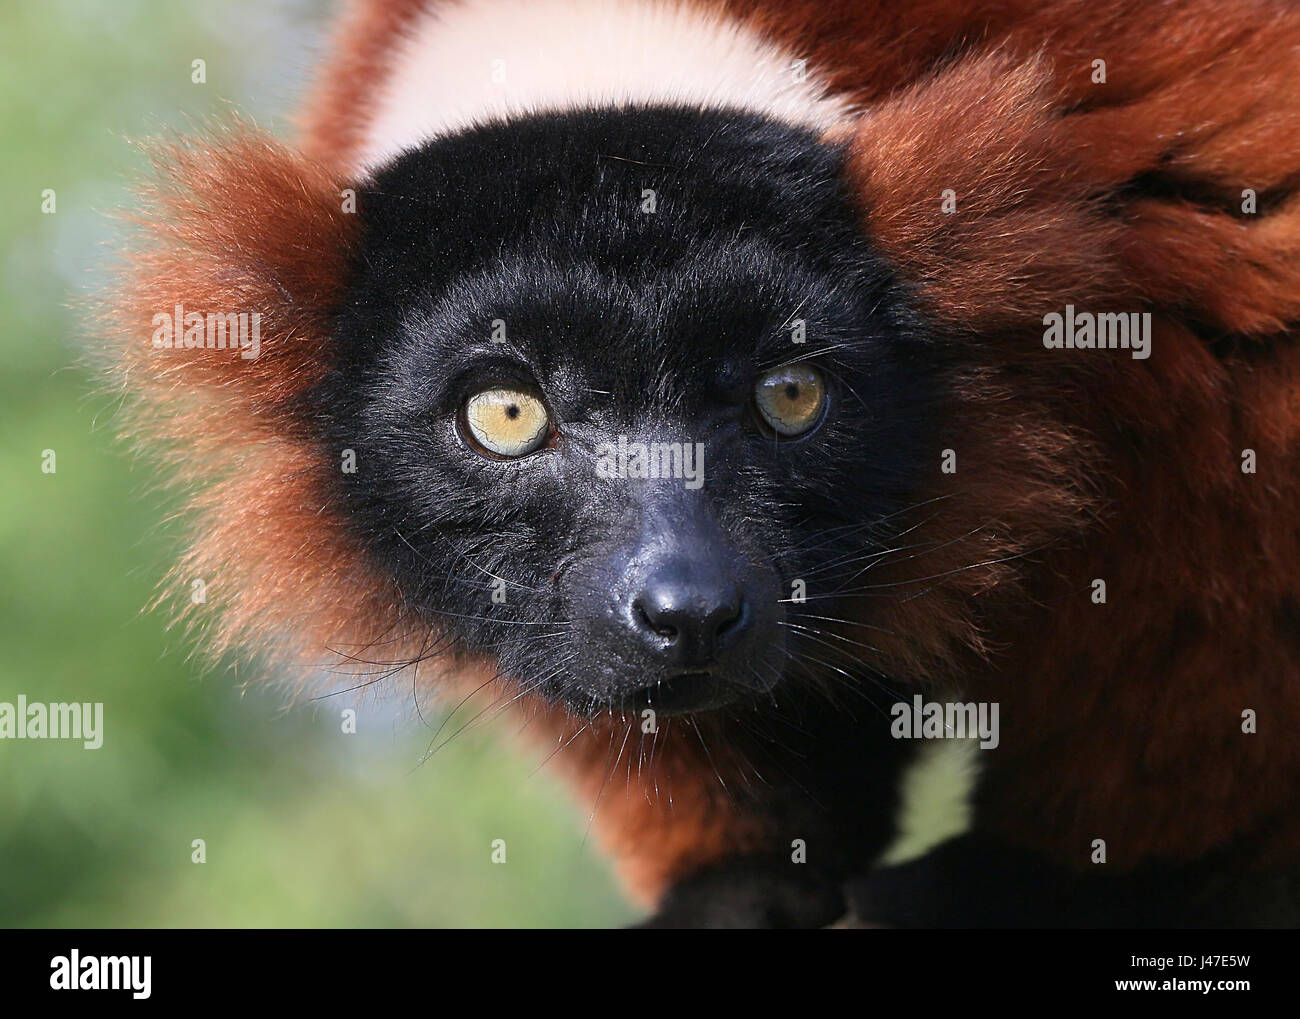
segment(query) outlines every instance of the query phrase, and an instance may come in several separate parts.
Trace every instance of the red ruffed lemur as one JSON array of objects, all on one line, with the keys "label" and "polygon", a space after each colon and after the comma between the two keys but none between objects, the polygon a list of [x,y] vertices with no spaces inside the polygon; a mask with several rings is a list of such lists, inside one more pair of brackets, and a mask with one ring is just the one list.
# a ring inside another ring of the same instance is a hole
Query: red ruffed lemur
[{"label": "red ruffed lemur", "polygon": [[[658,926],[822,926],[844,915],[893,926],[1291,925],[1300,913],[1300,8],[1266,0],[915,2],[852,0],[359,0],[343,19],[293,141],[281,142],[238,120],[162,146],[111,308],[118,378],[135,399],[134,433],[162,455],[191,494],[195,536],[178,576],[207,578],[210,598],[195,611],[218,652],[247,648],[272,662],[391,674],[529,718],[525,731],[572,780],[628,886]],[[878,864],[897,827],[900,780],[921,743],[898,736],[896,704],[997,706],[997,747],[978,751],[968,830],[909,863]],[[212,316],[257,315],[257,344],[213,343]]]}]

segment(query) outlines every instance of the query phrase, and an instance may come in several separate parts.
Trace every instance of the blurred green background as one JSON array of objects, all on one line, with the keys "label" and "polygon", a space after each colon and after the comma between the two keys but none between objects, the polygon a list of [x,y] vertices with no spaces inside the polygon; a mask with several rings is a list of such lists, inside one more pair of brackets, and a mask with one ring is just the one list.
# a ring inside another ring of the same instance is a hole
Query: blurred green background
[{"label": "blurred green background", "polygon": [[[334,5],[324,0],[5,0],[0,9],[3,290],[0,339],[0,701],[103,701],[104,746],[91,752],[69,742],[0,740],[0,926],[557,926],[614,924],[633,917],[586,833],[586,812],[567,800],[554,775],[512,749],[514,726],[504,722],[462,735],[430,761],[418,764],[432,734],[411,705],[409,682],[364,703],[341,697],[288,709],[273,689],[250,685],[231,668],[201,669],[182,633],[167,633],[163,614],[143,614],[178,544],[149,465],[132,459],[118,436],[112,400],[95,393],[92,374],[79,365],[86,331],[75,310],[77,297],[98,285],[117,230],[105,215],[123,204],[140,160],[126,141],[232,106],[284,131]],[[350,705],[361,709],[358,735],[342,735],[339,712]],[[489,848],[496,837],[507,840],[508,864],[493,865]],[[207,63],[207,84],[191,83],[191,60]],[[207,863],[191,863],[191,841],[206,840]],[[43,190],[56,190],[57,212],[41,214]],[[57,474],[40,471],[45,449],[57,454]]]}]

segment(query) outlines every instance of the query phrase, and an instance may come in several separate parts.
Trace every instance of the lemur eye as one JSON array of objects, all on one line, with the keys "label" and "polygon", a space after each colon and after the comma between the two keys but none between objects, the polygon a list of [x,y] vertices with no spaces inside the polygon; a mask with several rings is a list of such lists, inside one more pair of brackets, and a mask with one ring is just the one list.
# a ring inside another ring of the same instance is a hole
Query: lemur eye
[{"label": "lemur eye", "polygon": [[479,392],[468,399],[464,407],[462,419],[463,432],[474,447],[490,456],[509,459],[518,458],[533,452],[544,444],[550,429],[549,415],[541,400],[527,392],[509,388],[493,388]]},{"label": "lemur eye", "polygon": [[764,421],[780,435],[791,437],[806,433],[819,423],[826,403],[826,388],[820,372],[809,364],[794,364],[775,369],[761,378],[755,388],[755,403]]}]

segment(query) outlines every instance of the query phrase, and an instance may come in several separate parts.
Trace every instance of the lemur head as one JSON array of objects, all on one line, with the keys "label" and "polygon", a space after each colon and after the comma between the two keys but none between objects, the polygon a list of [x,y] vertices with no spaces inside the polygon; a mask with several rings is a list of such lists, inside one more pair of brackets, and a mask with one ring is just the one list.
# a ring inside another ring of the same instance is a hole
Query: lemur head
[{"label": "lemur head", "polygon": [[493,656],[516,681],[581,713],[615,709],[695,710],[765,694],[800,660],[801,614],[835,615],[822,594],[866,572],[867,552],[892,533],[881,521],[905,506],[917,479],[921,437],[936,385],[923,334],[890,271],[861,235],[844,187],[842,151],[807,131],[749,115],[657,108],[568,113],[484,126],[425,144],[385,166],[357,195],[360,236],[333,328],[329,371],[307,395],[325,456],[355,450],[356,472],[334,474],[351,526],[379,568],[395,580],[409,604],[463,648]]},{"label": "lemur head", "polygon": [[[287,649],[316,664],[349,663],[373,674],[411,666],[503,677],[519,696],[538,697],[583,716],[651,709],[670,713],[769,704],[797,688],[839,693],[950,676],[961,656],[985,654],[988,613],[1013,592],[1027,556],[1072,532],[1088,514],[1090,437],[1070,419],[1099,374],[1140,371],[1133,361],[1044,357],[1043,311],[1121,292],[1115,219],[1098,205],[1037,65],[994,54],[828,131],[752,112],[671,105],[621,106],[490,119],[391,154],[365,173],[324,166],[239,124],[163,149],[115,313],[125,383],[142,397],[137,425],[199,489],[199,534],[177,577],[207,579],[209,599],[188,613],[212,626],[217,648]],[[203,342],[205,314],[260,314],[259,356]],[[155,341],[174,308],[176,343]]]}]

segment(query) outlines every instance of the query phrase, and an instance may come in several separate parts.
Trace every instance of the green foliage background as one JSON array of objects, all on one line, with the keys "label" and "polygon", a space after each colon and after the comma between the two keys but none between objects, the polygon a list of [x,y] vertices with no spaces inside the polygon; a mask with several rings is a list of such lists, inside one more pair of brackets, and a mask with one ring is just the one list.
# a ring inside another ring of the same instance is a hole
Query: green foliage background
[{"label": "green foliage background", "polygon": [[[75,302],[98,285],[117,230],[105,215],[128,201],[127,185],[142,161],[126,142],[233,106],[281,130],[302,88],[331,5],[310,0],[7,0],[0,10],[0,279],[0,700],[103,701],[105,746],[93,752],[71,743],[0,741],[0,926],[552,926],[612,924],[632,917],[586,833],[586,813],[566,800],[555,775],[512,750],[514,726],[502,723],[462,735],[425,764],[418,764],[432,734],[413,709],[408,677],[362,711],[358,736],[340,734],[339,710],[354,703],[341,697],[287,709],[280,695],[230,668],[201,669],[182,633],[167,633],[163,616],[142,614],[166,570],[179,537],[149,464],[131,458],[112,405],[79,362],[88,339]],[[488,854],[493,838],[507,840],[508,864],[492,865]],[[194,58],[207,61],[207,85],[190,83]],[[41,192],[57,191],[57,214],[41,214]],[[206,839],[207,864],[190,862],[194,838]],[[39,470],[45,448],[57,452],[57,474]]]}]

